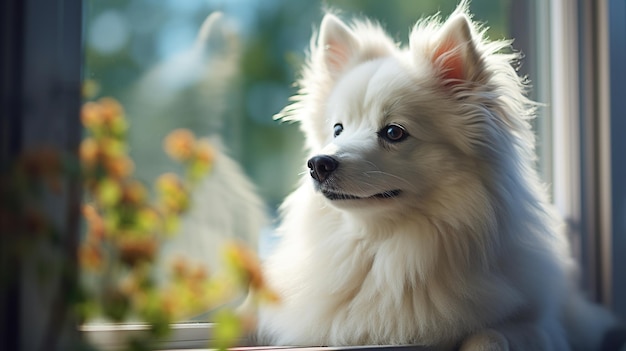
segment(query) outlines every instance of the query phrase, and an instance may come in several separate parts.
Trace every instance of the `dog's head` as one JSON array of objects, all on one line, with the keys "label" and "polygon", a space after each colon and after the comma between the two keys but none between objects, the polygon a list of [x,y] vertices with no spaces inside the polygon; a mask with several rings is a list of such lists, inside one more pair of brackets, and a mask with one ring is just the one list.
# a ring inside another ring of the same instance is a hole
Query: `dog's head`
[{"label": "dog's head", "polygon": [[344,208],[392,208],[421,205],[433,210],[433,201],[450,204],[453,197],[463,197],[464,188],[480,188],[495,164],[513,163],[520,150],[532,151],[532,138],[526,118],[530,116],[528,100],[523,96],[523,85],[510,64],[515,55],[497,53],[509,44],[505,42],[486,42],[462,5],[443,23],[432,19],[418,23],[410,35],[410,45],[406,48],[399,48],[378,25],[367,22],[356,22],[350,27],[330,13],[323,18],[317,42],[313,42],[309,63],[300,82],[301,89],[293,104],[283,112],[286,118],[301,121],[311,152],[307,164],[315,188],[334,205]]}]

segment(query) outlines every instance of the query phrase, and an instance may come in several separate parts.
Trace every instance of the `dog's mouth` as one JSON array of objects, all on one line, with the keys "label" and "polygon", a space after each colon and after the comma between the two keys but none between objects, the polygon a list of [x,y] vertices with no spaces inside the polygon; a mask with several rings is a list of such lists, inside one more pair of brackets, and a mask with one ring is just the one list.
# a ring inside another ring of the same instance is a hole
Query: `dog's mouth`
[{"label": "dog's mouth", "polygon": [[361,197],[349,194],[342,193],[326,190],[321,190],[322,194],[329,200],[354,200],[377,199],[389,199],[397,197],[401,194],[401,190],[392,190],[379,193],[373,195],[368,197]]}]

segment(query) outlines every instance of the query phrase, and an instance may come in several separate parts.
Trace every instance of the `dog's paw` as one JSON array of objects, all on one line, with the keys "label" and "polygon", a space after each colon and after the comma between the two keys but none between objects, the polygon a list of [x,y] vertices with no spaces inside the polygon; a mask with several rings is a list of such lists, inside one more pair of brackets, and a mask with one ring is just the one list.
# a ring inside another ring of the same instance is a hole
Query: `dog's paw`
[{"label": "dog's paw", "polygon": [[509,351],[509,345],[507,339],[500,333],[494,330],[487,329],[470,336],[464,340],[459,351]]}]

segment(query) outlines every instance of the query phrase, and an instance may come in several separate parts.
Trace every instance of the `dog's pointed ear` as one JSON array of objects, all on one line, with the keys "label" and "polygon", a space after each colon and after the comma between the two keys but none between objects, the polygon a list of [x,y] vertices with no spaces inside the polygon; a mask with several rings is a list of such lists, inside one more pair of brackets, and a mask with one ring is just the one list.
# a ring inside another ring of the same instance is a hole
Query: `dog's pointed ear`
[{"label": "dog's pointed ear", "polygon": [[223,31],[224,21],[223,13],[219,12],[214,12],[207,16],[207,17],[202,24],[197,36],[195,45],[200,49],[209,51],[215,47],[224,47],[223,43],[225,40]]},{"label": "dog's pointed ear", "polygon": [[236,53],[238,40],[237,28],[233,21],[231,20],[221,12],[217,11],[212,13],[204,20],[197,35],[194,48],[204,55],[212,55],[216,53],[225,54],[232,54]]},{"label": "dog's pointed ear", "polygon": [[321,23],[320,32],[318,40],[318,46],[322,52],[323,61],[327,70],[331,75],[336,76],[343,72],[348,64],[358,51],[359,45],[358,41],[352,30],[345,25],[341,20],[334,15],[330,14],[326,14]]},{"label": "dog's pointed ear", "polygon": [[481,66],[481,60],[479,54],[477,53],[471,21],[464,13],[456,13],[449,18],[438,31],[436,38],[431,44],[430,51],[430,58],[431,62],[438,71],[443,80],[446,85],[456,85],[468,81],[477,81],[479,78],[479,74]]}]

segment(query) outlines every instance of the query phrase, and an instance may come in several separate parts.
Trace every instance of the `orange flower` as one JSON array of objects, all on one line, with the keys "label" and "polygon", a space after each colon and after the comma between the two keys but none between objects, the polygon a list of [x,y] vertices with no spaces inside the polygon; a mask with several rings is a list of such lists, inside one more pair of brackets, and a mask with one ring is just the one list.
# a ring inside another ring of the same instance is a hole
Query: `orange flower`
[{"label": "orange flower", "polygon": [[225,247],[225,254],[227,261],[240,275],[252,288],[257,289],[263,288],[265,284],[259,259],[255,254],[241,243],[231,243]]},{"label": "orange flower", "polygon": [[134,266],[141,262],[150,262],[153,260],[157,247],[157,243],[155,239],[151,237],[135,237],[126,235],[119,238],[117,242],[117,245],[120,251],[120,260],[129,266]]},{"label": "orange flower", "polygon": [[102,107],[98,103],[92,102],[88,102],[83,105],[81,111],[81,121],[84,127],[90,130],[101,126],[103,121],[102,111]]},{"label": "orange flower", "polygon": [[194,135],[189,130],[185,129],[177,129],[168,134],[164,141],[164,145],[163,146],[166,153],[173,159],[179,161],[186,161],[190,159],[194,153],[195,139]]},{"label": "orange flower", "polygon": [[262,272],[260,261],[254,252],[249,249],[244,245],[240,243],[235,242],[227,245],[224,252],[227,262],[237,275],[243,285],[249,286],[256,297],[261,300],[268,303],[277,303],[281,301],[280,296],[267,285]]},{"label": "orange flower", "polygon": [[208,276],[205,268],[199,263],[193,264],[181,257],[178,257],[173,263],[173,270],[175,276],[193,282],[203,282]]},{"label": "orange flower", "polygon": [[156,182],[156,186],[158,190],[164,193],[175,192],[180,191],[183,187],[182,183],[180,179],[176,174],[172,173],[165,173],[157,178]]},{"label": "orange flower", "polygon": [[133,173],[134,169],[134,164],[132,160],[126,156],[122,156],[124,157],[119,157],[111,159],[105,160],[105,167],[110,176],[117,178],[124,178],[129,176]]},{"label": "orange flower", "polygon": [[115,120],[123,117],[124,113],[123,108],[119,102],[112,98],[108,97],[104,97],[99,100],[99,103],[101,107],[101,115],[103,120],[107,125],[111,125]]},{"label": "orange flower", "polygon": [[142,204],[146,200],[147,196],[147,190],[144,185],[140,182],[136,180],[131,180],[124,184],[122,198],[125,202],[133,204]]},{"label": "orange flower", "polygon": [[192,157],[191,161],[187,163],[187,176],[189,180],[193,182],[197,181],[201,179],[207,174],[211,167],[215,156],[215,152],[212,146],[209,141],[205,139],[202,139],[197,142],[193,157]]},{"label": "orange flower", "polygon": [[100,217],[97,211],[94,206],[89,204],[85,204],[82,208],[83,215],[88,222],[90,222],[100,218]]},{"label": "orange flower", "polygon": [[199,162],[204,163],[202,164],[210,165],[213,161],[215,157],[215,152],[212,145],[207,139],[200,139],[196,146],[196,156]]},{"label": "orange flower", "polygon": [[92,138],[88,138],[81,141],[79,153],[81,162],[85,165],[91,167],[96,163],[99,151],[98,143]]},{"label": "orange flower", "polygon": [[263,287],[265,288],[259,290],[258,293],[259,298],[264,302],[266,302],[271,304],[275,304],[280,302],[281,301],[281,297],[275,291],[270,289],[266,287]]},{"label": "orange flower", "polygon": [[124,156],[126,155],[126,146],[124,142],[113,138],[105,137],[98,140],[101,151],[104,157],[108,159],[112,159]]},{"label": "orange flower", "polygon": [[103,263],[103,258],[99,246],[90,244],[82,244],[79,250],[79,259],[81,267],[86,269],[95,270],[99,270]]},{"label": "orange flower", "polygon": [[182,257],[176,257],[174,261],[171,264],[172,273],[176,279],[182,279],[187,276],[189,271],[188,262]]},{"label": "orange flower", "polygon": [[102,119],[106,127],[106,131],[109,136],[119,139],[123,138],[128,127],[124,114],[123,107],[114,99],[105,97],[99,100],[102,111]]},{"label": "orange flower", "polygon": [[161,205],[165,211],[177,213],[186,209],[189,205],[189,199],[187,191],[184,185],[178,176],[172,173],[166,173],[159,177],[156,182],[156,187],[160,194],[160,198],[159,200]]},{"label": "orange flower", "polygon": [[162,293],[161,298],[161,303],[160,303],[162,310],[169,319],[176,315],[181,313],[181,301],[180,297],[170,291],[171,290],[166,290]]},{"label": "orange flower", "polygon": [[89,227],[89,234],[95,239],[102,239],[105,235],[105,227],[104,222],[102,218],[94,206],[87,204],[82,207],[83,216],[86,220]]}]

